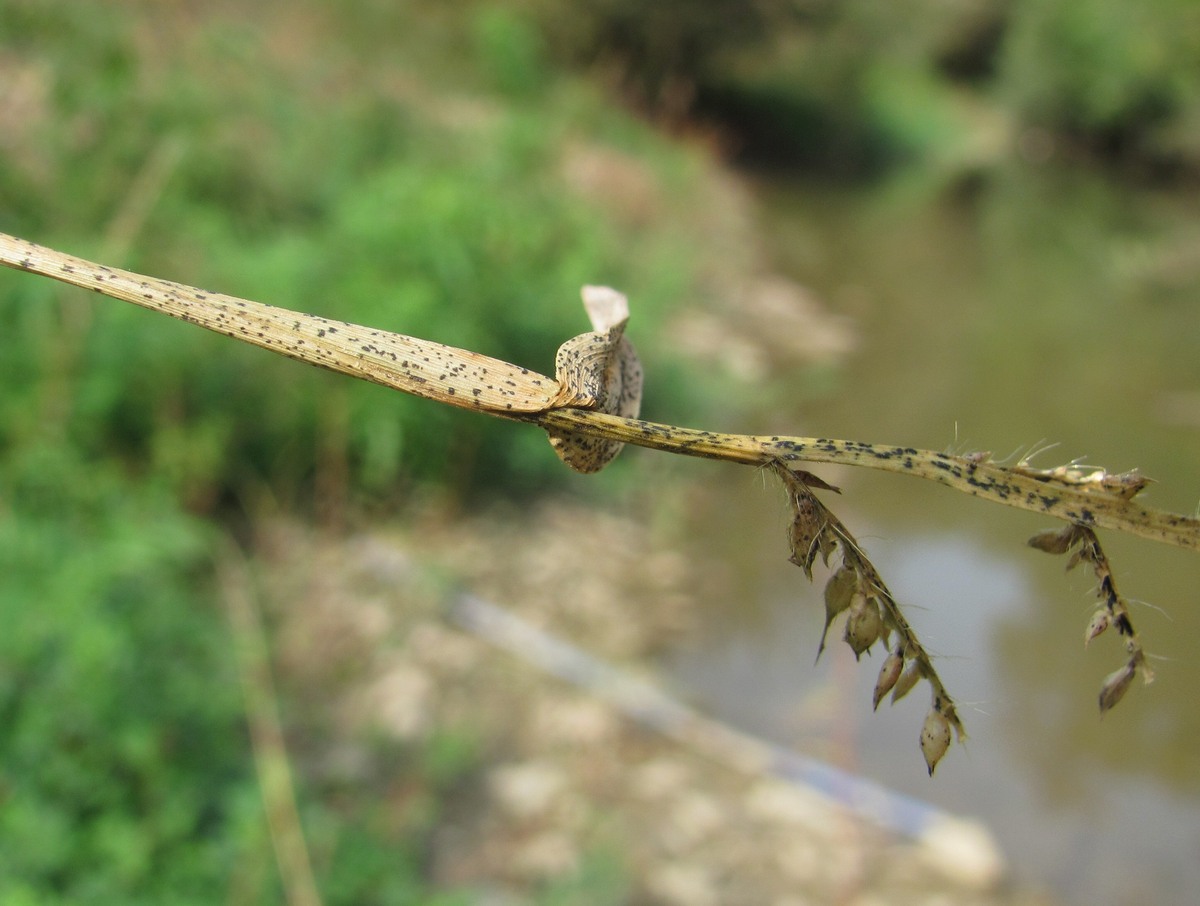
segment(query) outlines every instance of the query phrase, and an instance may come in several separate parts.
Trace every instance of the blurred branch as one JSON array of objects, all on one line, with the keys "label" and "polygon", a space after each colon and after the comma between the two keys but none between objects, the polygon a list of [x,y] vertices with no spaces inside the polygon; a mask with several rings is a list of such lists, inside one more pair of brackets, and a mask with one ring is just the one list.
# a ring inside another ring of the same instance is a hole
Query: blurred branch
[{"label": "blurred branch", "polygon": [[321,900],[312,871],[308,850],[298,812],[289,759],[278,711],[277,697],[271,674],[266,638],[244,559],[230,544],[217,561],[217,570],[221,591],[231,624],[236,658],[244,696],[247,720],[264,811],[270,831],[282,886],[289,906],[321,906]]}]

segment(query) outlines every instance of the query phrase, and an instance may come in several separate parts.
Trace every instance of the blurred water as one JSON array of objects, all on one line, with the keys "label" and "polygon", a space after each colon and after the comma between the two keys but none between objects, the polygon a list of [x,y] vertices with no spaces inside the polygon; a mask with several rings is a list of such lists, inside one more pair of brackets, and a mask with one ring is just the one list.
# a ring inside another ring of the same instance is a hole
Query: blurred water
[{"label": "blurred water", "polygon": [[[878,660],[858,668],[840,644],[813,668],[822,610],[818,591],[785,561],[781,496],[758,476],[724,471],[691,505],[698,556],[729,564],[730,581],[706,601],[704,637],[669,657],[671,673],[697,703],[736,725],[825,757],[992,826],[1021,880],[1044,886],[1069,904],[1191,903],[1200,884],[1200,679],[1200,556],[1131,539],[1103,535],[1122,592],[1162,608],[1138,607],[1134,621],[1157,660],[1158,682],[1135,689],[1102,721],[1095,702],[1102,678],[1123,662],[1117,640],[1103,636],[1084,652],[1081,635],[1094,607],[1089,576],[1023,545],[1046,521],[904,478],[816,469],[846,491],[834,510],[856,530],[939,662],[972,737],[966,749],[953,748],[930,782],[916,741],[926,701],[919,695],[872,716],[869,701]],[[835,374],[817,375],[790,362],[774,362],[775,384],[730,416],[729,429],[825,435],[958,451],[990,450],[999,458],[1050,441],[1059,445],[1034,462],[1048,467],[1078,457],[1116,471],[1137,467],[1158,481],[1145,496],[1155,506],[1192,513],[1200,496],[1200,208],[1177,194],[1130,189],[1085,172],[1014,168],[950,193],[908,187],[856,190],[763,182],[759,192],[777,264],[858,323],[862,344]]]}]

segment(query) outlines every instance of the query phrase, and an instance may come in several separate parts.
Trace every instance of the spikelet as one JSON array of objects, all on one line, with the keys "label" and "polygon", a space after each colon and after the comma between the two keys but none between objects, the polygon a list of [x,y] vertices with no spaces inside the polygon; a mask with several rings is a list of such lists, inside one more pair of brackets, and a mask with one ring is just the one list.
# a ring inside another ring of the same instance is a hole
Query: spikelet
[{"label": "spikelet", "polygon": [[1100,712],[1102,716],[1122,699],[1130,686],[1136,673],[1136,663],[1132,660],[1121,668],[1109,674],[1104,680],[1099,697]]},{"label": "spikelet", "polygon": [[824,589],[825,619],[817,654],[818,662],[825,648],[829,629],[834,619],[848,608],[858,582],[857,572],[843,564],[829,579]]},{"label": "spikelet", "polygon": [[875,597],[868,597],[856,591],[851,597],[847,622],[844,633],[844,639],[854,652],[857,659],[879,640],[883,628],[883,624],[878,601]]},{"label": "spikelet", "polygon": [[1105,608],[1101,608],[1094,613],[1085,631],[1084,639],[1085,649],[1090,643],[1090,642],[1103,633],[1111,624],[1111,613]]},{"label": "spikelet", "polygon": [[826,563],[833,550],[836,542],[828,531],[828,525],[823,516],[823,509],[807,489],[803,494],[798,493],[793,495],[793,519],[789,531],[789,541],[791,552],[789,559],[804,570],[808,579],[812,581],[812,568],[818,554],[822,555]]},{"label": "spikelet", "polygon": [[904,663],[903,657],[899,649],[890,653],[882,665],[879,673],[873,693],[873,710],[877,710],[880,702],[888,692],[893,690],[902,674]]},{"label": "spikelet", "polygon": [[936,702],[925,718],[920,737],[920,745],[927,767],[929,775],[932,776],[936,767],[948,749],[951,741],[951,723],[939,707],[940,703]]},{"label": "spikelet", "polygon": [[912,661],[900,676],[892,690],[891,701],[893,705],[914,688],[921,678],[921,672],[918,662]]},{"label": "spikelet", "polygon": [[[1081,563],[1089,563],[1097,579],[1096,595],[1102,605],[1092,614],[1084,634],[1085,647],[1112,626],[1125,641],[1125,646],[1130,658],[1127,664],[1109,674],[1104,680],[1099,696],[1101,716],[1119,703],[1128,690],[1134,676],[1140,671],[1146,683],[1153,680],[1153,671],[1148,667],[1140,640],[1133,626],[1127,602],[1117,589],[1110,562],[1093,529],[1089,525],[1073,524],[1064,528],[1040,532],[1029,539],[1029,545],[1052,554],[1063,554],[1074,548],[1067,563],[1068,571]],[[1148,481],[1136,471],[1113,476],[1102,472],[1100,487],[1125,499],[1131,499]]]},{"label": "spikelet", "polygon": [[828,566],[831,554],[838,549],[841,562],[824,586],[825,618],[817,657],[823,652],[832,622],[844,616],[843,638],[858,659],[880,641],[887,652],[876,679],[872,700],[875,710],[889,692],[894,704],[922,680],[927,680],[936,704],[936,717],[927,720],[922,735],[922,747],[930,772],[949,747],[952,729],[961,741],[965,737],[953,703],[929,657],[880,574],[845,525],[814,495],[814,490],[837,490],[810,473],[791,469],[779,459],[771,465],[784,484],[793,513],[787,534],[791,561],[802,568],[809,580],[818,555]]},{"label": "spikelet", "polygon": [[1035,548],[1051,554],[1065,554],[1078,540],[1078,531],[1076,526],[1072,524],[1062,529],[1052,529],[1039,532],[1028,540],[1028,545]]}]

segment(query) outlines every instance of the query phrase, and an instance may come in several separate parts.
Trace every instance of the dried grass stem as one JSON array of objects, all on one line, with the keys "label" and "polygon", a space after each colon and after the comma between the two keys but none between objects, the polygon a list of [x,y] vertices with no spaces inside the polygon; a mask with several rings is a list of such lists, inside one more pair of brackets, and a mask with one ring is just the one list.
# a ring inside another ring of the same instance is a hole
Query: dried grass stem
[{"label": "dried grass stem", "polygon": [[835,463],[915,476],[985,500],[1045,515],[1079,525],[1111,529],[1182,548],[1200,550],[1200,519],[1145,507],[1101,484],[1092,474],[1080,477],[1056,470],[1039,472],[1020,465],[1010,466],[908,447],[824,438],[726,434],[619,417],[580,409],[558,409],[525,417],[543,426],[689,456],[762,466],[778,461],[792,467],[804,463]]}]

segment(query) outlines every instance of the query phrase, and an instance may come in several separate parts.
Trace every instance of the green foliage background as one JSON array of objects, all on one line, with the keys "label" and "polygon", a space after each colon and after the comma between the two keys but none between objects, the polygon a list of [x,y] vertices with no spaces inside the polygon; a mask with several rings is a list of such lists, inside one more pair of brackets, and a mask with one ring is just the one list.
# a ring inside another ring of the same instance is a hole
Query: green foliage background
[{"label": "green foliage background", "polygon": [[752,158],[777,165],[817,167],[843,175],[860,175],[932,158],[939,162],[979,124],[980,114],[999,117],[1016,129],[1038,127],[1105,161],[1117,161],[1153,171],[1197,173],[1200,158],[1200,7],[1188,0],[1152,0],[1134,5],[1114,0],[919,0],[900,4],[861,0],[766,0],[748,5],[722,0],[654,4],[652,10],[636,0],[580,0],[566,17],[555,0],[526,0],[539,14],[559,58],[602,71],[640,105],[670,115],[712,117],[736,129],[735,143]]},{"label": "green foliage background", "polygon": [[[700,407],[662,331],[674,307],[703,297],[724,260],[744,255],[707,188],[707,150],[665,138],[595,87],[607,86],[669,126],[712,116],[746,142],[770,143],[780,158],[844,174],[942,159],[987,110],[1117,156],[1195,169],[1200,163],[1200,7],[1184,1],[1006,0],[898,5],[868,2],[650,4],[613,0],[494,4],[269,2],[254,4],[0,0],[0,230],[114,264],[239,295],[439,340],[549,371],[557,344],[586,327],[576,299],[583,282],[615,284],[635,298],[639,346],[656,367],[646,408],[684,421]],[[397,504],[419,487],[439,487],[472,501],[483,491],[520,496],[563,488],[569,478],[537,433],[331,376],[136,309],[24,276],[0,274],[0,893],[5,903],[207,902],[234,889],[256,903],[281,898],[251,763],[228,634],[211,588],[214,539],[264,500],[303,512],[333,504],[366,512]],[[335,798],[301,778],[302,808],[308,829],[338,842],[322,880],[327,903],[432,903],[420,858],[446,788],[474,769],[474,756],[393,752],[429,790],[429,809],[401,830],[380,819],[369,793]],[[646,178],[622,198],[582,190],[564,175],[572,155],[598,151]]]},{"label": "green foliage background", "polygon": [[[576,80],[551,78],[536,29],[503,8],[459,9],[446,19],[437,5],[260,4],[251,9],[3,0],[1,8],[0,230],[155,275],[439,340],[550,371],[558,343],[587,327],[577,295],[583,282],[612,282],[634,295],[644,336],[700,278],[690,259],[697,237],[666,226],[703,203],[690,192],[705,168],[702,156],[672,146]],[[381,509],[426,484],[459,494],[544,492],[566,475],[541,436],[276,359],[126,305],[10,273],[0,288],[0,796],[0,891],[6,903],[205,902],[228,895],[266,903],[281,897],[251,762],[228,631],[212,588],[212,543],[263,497],[303,512],[329,504]],[[300,783],[306,827],[332,853],[321,872],[326,903],[432,903],[421,856],[443,790],[476,761],[392,752],[412,783],[427,785],[429,806],[400,829],[380,816],[371,791],[329,799],[319,784]],[[645,170],[666,191],[652,204],[670,216],[631,218],[566,184],[563,158],[575,147],[596,148]]]}]

